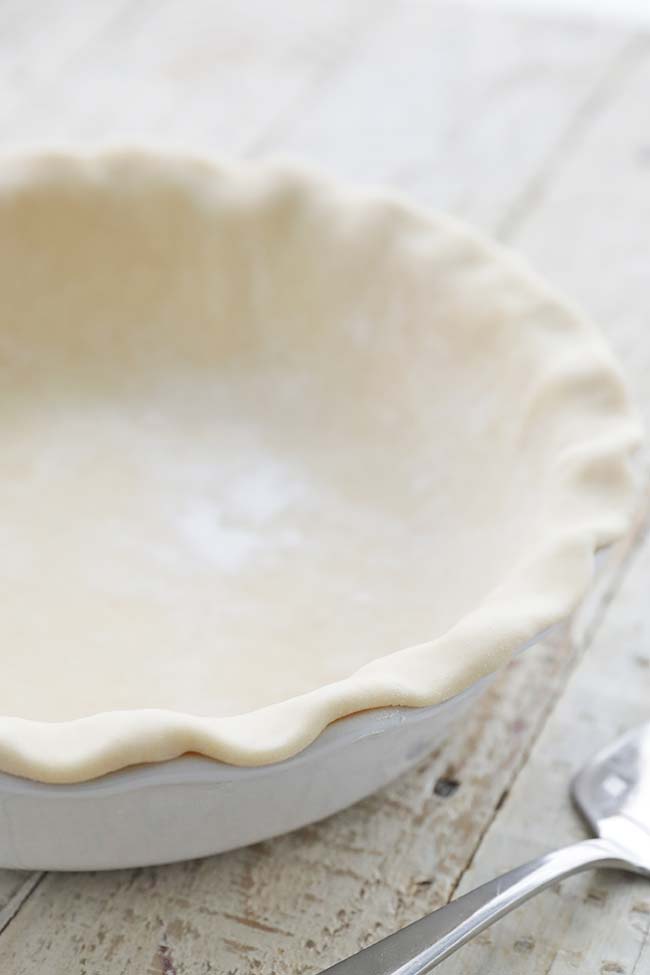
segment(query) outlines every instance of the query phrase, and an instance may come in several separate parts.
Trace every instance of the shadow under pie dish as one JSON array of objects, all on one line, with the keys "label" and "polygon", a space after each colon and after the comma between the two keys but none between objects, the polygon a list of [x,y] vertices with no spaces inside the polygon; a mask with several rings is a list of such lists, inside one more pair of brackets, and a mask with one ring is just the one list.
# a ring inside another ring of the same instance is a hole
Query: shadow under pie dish
[{"label": "shadow under pie dish", "polygon": [[212,162],[142,151],[113,151],[91,156],[61,152],[7,158],[0,163],[1,394],[0,443],[1,618],[0,771],[44,783],[81,783],[134,764],[163,762],[191,752],[232,765],[258,768],[295,757],[332,722],[372,708],[431,708],[473,686],[573,608],[589,583],[595,551],[625,531],[633,499],[629,457],[641,434],[616,366],[598,334],[517,259],[447,217],[425,214],[384,192],[352,189],[295,165]]}]

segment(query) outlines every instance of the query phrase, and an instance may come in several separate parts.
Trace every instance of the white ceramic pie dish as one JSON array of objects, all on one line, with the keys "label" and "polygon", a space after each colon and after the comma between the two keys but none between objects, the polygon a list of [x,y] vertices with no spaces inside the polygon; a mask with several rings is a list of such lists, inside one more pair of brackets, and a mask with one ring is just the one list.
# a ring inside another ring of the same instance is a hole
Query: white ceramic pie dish
[{"label": "white ceramic pie dish", "polygon": [[425,708],[380,708],[349,716],[328,727],[316,741],[297,755],[282,762],[260,767],[234,767],[206,757],[185,755],[170,761],[128,768],[83,783],[65,784],[42,783],[0,773],[0,867],[17,869],[100,870],[165,863],[223,852],[279,835],[327,817],[383,787],[443,742],[456,723],[465,715],[494,675],[489,676],[445,702]]},{"label": "white ceramic pie dish", "polygon": [[[385,713],[404,730],[454,710],[450,704],[575,608],[589,581],[596,551],[624,532],[634,499],[629,457],[641,434],[616,365],[596,330],[512,255],[447,217],[423,213],[388,193],[348,188],[295,165],[209,162],[176,155],[124,150],[87,156],[69,151],[0,159],[0,555],[2,679],[0,686],[0,760],[10,860],[44,864],[19,837],[35,795],[64,814],[70,797],[103,818],[113,795],[158,831],[142,812],[157,788],[180,797],[171,780],[181,768],[186,792],[195,773],[211,804],[233,794],[232,821],[211,843],[188,813],[187,849],[171,829],[139,857],[129,846],[107,850],[105,865],[168,859],[226,848],[323,815],[386,781],[388,771],[377,752],[362,776],[354,758],[374,752],[377,725],[395,742],[394,775],[405,766],[411,745],[405,730],[386,731]],[[292,808],[278,797],[274,825],[262,827],[257,808],[246,827],[239,796],[278,775],[290,778],[306,797]],[[330,751],[355,771],[329,798],[299,775],[317,776]],[[349,745],[346,728],[366,730]],[[69,849],[58,865],[76,862]],[[220,785],[206,792],[205,775]]]}]

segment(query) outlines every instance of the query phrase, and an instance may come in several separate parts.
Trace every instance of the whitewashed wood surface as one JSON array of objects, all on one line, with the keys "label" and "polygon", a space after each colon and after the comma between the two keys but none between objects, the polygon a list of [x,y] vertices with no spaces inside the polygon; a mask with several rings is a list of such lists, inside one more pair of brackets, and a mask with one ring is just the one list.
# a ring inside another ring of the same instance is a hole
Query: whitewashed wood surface
[{"label": "whitewashed wood surface", "polygon": [[[309,3],[223,0],[85,0],[1,0],[0,5],[0,149],[27,144],[144,142],[259,157],[280,153],[308,158],[351,180],[393,183],[427,206],[451,210],[507,241],[596,318],[619,355],[641,409],[650,422],[650,36],[631,22],[592,23],[575,15],[516,13],[492,5],[388,0],[313,0]],[[640,457],[640,512],[630,535],[619,545],[569,633],[528,653],[505,672],[466,725],[418,768],[381,793],[315,827],[232,854],[167,867],[89,875],[42,875],[0,871],[0,972],[4,975],[127,975],[271,975],[305,975],[318,971],[518,861],[585,833],[567,799],[568,778],[595,747],[650,715],[650,505],[646,486],[650,453]],[[568,880],[507,918],[449,960],[440,971],[501,975],[647,975],[650,971],[650,883],[621,876],[594,874]]]}]

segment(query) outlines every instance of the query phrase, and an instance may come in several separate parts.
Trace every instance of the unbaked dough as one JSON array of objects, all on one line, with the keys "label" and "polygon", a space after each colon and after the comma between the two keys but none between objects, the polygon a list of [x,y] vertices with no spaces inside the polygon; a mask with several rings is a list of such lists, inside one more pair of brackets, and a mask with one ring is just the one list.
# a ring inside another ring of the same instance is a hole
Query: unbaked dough
[{"label": "unbaked dough", "polygon": [[0,594],[0,769],[49,781],[76,781],[134,762],[167,758],[190,749],[240,765],[276,761],[303,748],[328,722],[353,710],[387,704],[426,705],[450,696],[503,663],[514,650],[569,612],[586,587],[595,550],[624,531],[632,497],[628,456],[640,433],[616,369],[596,332],[515,259],[445,217],[424,215],[386,194],[349,189],[294,166],[208,163],[177,156],[119,152],[84,158],[62,153],[7,160],[0,165]]}]

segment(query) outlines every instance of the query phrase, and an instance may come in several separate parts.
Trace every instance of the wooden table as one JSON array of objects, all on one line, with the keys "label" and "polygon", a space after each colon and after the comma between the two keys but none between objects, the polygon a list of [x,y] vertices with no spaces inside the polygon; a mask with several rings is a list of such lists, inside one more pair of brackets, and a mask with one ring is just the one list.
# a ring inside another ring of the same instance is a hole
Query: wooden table
[{"label": "wooden table", "polygon": [[[634,26],[499,12],[485,5],[389,0],[325,0],[305,3],[264,0],[111,0],[64,3],[5,0],[0,5],[0,131],[4,146],[28,142],[144,140],[249,156],[283,153],[305,156],[350,179],[394,183],[424,204],[458,213],[509,243],[597,319],[621,359],[642,411],[650,418],[650,37]],[[472,717],[441,749],[390,788],[337,816],[293,835],[227,855],[160,868],[89,875],[0,873],[0,971],[5,975],[119,975],[314,973],[527,857],[585,834],[566,796],[569,777],[594,750],[624,729],[650,717],[650,555],[647,451],[641,458],[639,515],[567,634],[528,653],[505,672]],[[446,963],[446,973],[637,975],[650,972],[650,883],[624,876],[588,874],[564,882],[492,928]]]}]

